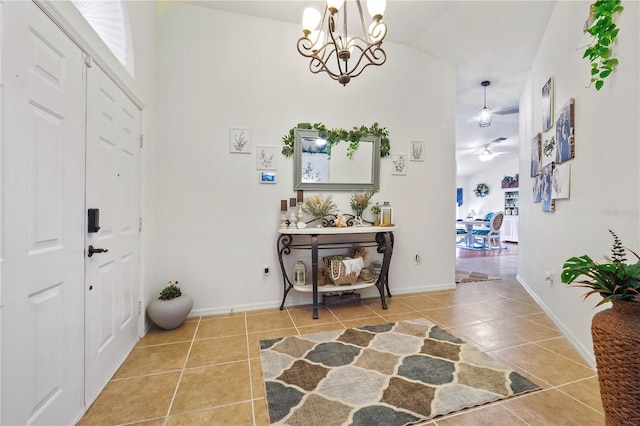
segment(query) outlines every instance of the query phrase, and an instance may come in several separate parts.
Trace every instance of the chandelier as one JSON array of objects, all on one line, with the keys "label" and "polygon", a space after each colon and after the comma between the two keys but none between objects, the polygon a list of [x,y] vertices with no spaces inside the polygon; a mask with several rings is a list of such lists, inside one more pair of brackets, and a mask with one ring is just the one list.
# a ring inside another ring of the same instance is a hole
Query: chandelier
[{"label": "chandelier", "polygon": [[310,59],[309,69],[313,73],[325,72],[333,79],[345,86],[351,79],[360,75],[365,68],[371,65],[380,66],[386,61],[386,53],[381,47],[382,42],[386,35],[387,26],[382,20],[387,0],[367,0],[366,4],[373,21],[368,26],[365,21],[360,0],[355,0],[360,20],[356,27],[362,35],[356,35],[347,31],[347,5],[344,0],[328,0],[322,15],[315,8],[305,8],[303,15],[303,36],[298,39],[297,47],[300,54]]}]

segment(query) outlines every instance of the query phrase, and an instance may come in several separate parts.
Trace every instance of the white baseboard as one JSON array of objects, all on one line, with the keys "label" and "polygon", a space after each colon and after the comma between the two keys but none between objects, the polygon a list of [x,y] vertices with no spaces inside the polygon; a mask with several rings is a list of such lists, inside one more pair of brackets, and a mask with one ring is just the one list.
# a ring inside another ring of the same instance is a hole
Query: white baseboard
[{"label": "white baseboard", "polygon": [[530,288],[519,274],[516,278],[529,294],[540,306],[546,314],[555,324],[583,358],[592,368],[596,367],[595,357],[592,348],[584,347],[582,344],[548,307]]}]

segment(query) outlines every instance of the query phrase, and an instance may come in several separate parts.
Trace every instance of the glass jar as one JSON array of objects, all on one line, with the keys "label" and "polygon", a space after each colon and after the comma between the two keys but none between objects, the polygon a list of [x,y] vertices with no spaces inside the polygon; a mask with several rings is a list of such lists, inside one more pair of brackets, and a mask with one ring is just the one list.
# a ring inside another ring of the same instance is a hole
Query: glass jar
[{"label": "glass jar", "polygon": [[392,225],[393,223],[393,209],[388,201],[385,201],[381,207],[380,206],[381,223],[383,226],[388,225]]},{"label": "glass jar", "polygon": [[296,264],[294,266],[294,285],[305,285],[306,277],[306,265],[301,261],[303,260],[298,260]]}]

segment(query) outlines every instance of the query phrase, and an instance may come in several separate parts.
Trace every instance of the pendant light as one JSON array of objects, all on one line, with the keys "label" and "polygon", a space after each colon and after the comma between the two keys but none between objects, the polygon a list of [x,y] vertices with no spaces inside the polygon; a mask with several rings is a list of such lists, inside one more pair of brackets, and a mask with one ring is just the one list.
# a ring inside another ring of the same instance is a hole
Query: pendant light
[{"label": "pendant light", "polygon": [[487,127],[491,125],[492,113],[491,109],[486,106],[486,88],[490,85],[490,81],[483,81],[481,84],[484,89],[484,107],[480,111],[479,117],[478,119],[478,123],[480,127]]}]

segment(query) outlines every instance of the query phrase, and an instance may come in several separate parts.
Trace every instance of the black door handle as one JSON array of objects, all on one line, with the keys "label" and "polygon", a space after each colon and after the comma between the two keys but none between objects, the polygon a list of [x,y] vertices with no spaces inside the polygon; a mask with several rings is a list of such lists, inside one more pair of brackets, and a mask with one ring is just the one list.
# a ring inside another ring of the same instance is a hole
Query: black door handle
[{"label": "black door handle", "polygon": [[88,257],[92,257],[94,253],[104,253],[108,252],[108,249],[96,248],[95,248],[91,245],[89,245],[88,250]]}]

